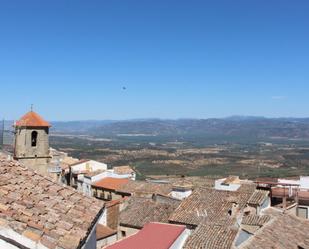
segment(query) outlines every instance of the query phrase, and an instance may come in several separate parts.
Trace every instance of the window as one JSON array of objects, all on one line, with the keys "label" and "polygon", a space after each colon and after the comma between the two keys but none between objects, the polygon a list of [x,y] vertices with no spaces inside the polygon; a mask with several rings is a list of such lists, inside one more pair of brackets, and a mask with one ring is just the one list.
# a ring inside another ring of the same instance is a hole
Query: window
[{"label": "window", "polygon": [[31,145],[32,147],[36,147],[37,143],[37,139],[38,133],[37,131],[32,131],[31,136]]},{"label": "window", "polygon": [[107,196],[107,200],[112,200],[112,193],[110,191]]},{"label": "window", "polygon": [[121,233],[122,237],[126,237],[126,232],[125,231],[121,231]]}]

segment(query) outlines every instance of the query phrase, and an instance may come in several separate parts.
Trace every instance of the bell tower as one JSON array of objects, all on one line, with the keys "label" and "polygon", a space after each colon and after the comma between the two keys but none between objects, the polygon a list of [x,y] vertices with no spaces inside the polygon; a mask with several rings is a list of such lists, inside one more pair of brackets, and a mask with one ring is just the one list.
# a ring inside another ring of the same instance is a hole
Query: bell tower
[{"label": "bell tower", "polygon": [[37,169],[36,165],[37,166],[47,165],[49,161],[50,157],[49,152],[49,129],[51,125],[35,112],[31,110],[22,117],[14,124],[15,130],[15,144],[14,155],[15,159],[20,161],[27,166],[33,166],[33,168]]}]

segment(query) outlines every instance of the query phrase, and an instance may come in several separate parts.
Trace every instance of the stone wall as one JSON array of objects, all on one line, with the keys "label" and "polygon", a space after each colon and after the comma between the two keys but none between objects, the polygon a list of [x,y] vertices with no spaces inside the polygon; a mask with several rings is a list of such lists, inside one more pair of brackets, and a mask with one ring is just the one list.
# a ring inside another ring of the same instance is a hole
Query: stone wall
[{"label": "stone wall", "polygon": [[[20,128],[16,129],[15,142],[15,156],[17,159],[22,158],[40,158],[49,157],[49,145],[48,128],[39,128],[35,129],[27,128],[28,129],[24,128],[19,129]],[[31,141],[31,135],[33,131],[37,131],[37,141],[36,146],[32,146]]]}]

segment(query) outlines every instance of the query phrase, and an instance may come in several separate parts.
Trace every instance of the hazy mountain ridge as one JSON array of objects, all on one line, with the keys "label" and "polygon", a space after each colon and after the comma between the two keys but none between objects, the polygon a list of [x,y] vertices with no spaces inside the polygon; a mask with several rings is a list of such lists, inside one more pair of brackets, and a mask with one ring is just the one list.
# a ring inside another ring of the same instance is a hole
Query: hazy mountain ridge
[{"label": "hazy mountain ridge", "polygon": [[61,122],[53,122],[52,132],[78,133],[82,133],[99,137],[102,136],[116,136],[120,134],[135,134],[173,136],[195,136],[199,135],[226,136],[245,136],[261,138],[280,137],[294,139],[309,139],[309,118],[272,118],[236,116],[222,119],[184,119],[174,120],[152,119],[136,120],[114,121],[83,121]]}]

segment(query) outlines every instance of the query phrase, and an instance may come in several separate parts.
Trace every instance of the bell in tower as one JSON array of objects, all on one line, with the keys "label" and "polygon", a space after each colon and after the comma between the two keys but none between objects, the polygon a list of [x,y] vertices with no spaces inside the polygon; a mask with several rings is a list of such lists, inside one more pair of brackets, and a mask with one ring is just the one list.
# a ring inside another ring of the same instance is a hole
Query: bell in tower
[{"label": "bell in tower", "polygon": [[22,117],[14,124],[15,130],[15,142],[14,157],[22,163],[29,167],[33,168],[40,171],[42,170],[45,171],[50,158],[49,149],[49,129],[51,125],[35,112],[31,110]]}]

